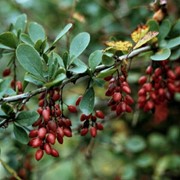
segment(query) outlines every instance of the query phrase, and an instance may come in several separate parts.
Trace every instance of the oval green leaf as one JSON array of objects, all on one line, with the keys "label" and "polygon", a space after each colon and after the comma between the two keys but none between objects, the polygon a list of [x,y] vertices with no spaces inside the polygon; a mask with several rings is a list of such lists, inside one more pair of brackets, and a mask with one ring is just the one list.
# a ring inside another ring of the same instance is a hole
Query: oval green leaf
[{"label": "oval green leaf", "polygon": [[16,120],[16,124],[17,123],[23,126],[29,126],[33,124],[39,117],[39,114],[35,111],[23,111],[21,112],[20,112],[16,118],[15,122]]},{"label": "oval green leaf", "polygon": [[4,44],[2,45],[12,48],[16,48],[18,44],[18,40],[16,36],[11,32],[4,32],[6,33],[2,33],[0,36],[0,44]]},{"label": "oval green leaf", "polygon": [[72,26],[72,23],[70,23],[66,25],[62,31],[60,31],[60,32],[54,41],[52,45],[53,45],[58,41],[69,31]]},{"label": "oval green leaf", "polygon": [[27,18],[26,14],[23,14],[19,16],[16,21],[14,25],[14,27],[18,33],[18,31],[24,32],[26,28]]},{"label": "oval green leaf", "polygon": [[174,38],[168,41],[167,45],[165,46],[168,48],[173,48],[180,45],[180,37],[175,37],[177,38]]},{"label": "oval green leaf", "polygon": [[26,71],[32,74],[42,80],[44,80],[43,75],[43,67],[41,58],[39,54],[32,46],[24,44],[20,44],[22,45],[19,45],[16,51],[17,58],[19,62]]},{"label": "oval green leaf", "polygon": [[102,62],[102,58],[103,54],[101,50],[96,50],[95,52],[91,53],[88,60],[89,66],[90,67],[93,72],[97,66]]},{"label": "oval green leaf", "polygon": [[85,93],[79,105],[80,110],[85,114],[88,115],[92,113],[94,108],[94,104],[95,96],[94,90],[92,87],[88,89]]},{"label": "oval green leaf", "polygon": [[23,144],[27,144],[29,139],[27,133],[24,128],[15,124],[14,125],[14,129],[13,130],[16,140],[20,141],[19,142]]},{"label": "oval green leaf", "polygon": [[171,23],[169,19],[165,19],[160,26],[159,31],[158,39],[162,40],[163,39],[167,36],[170,31],[171,27]]},{"label": "oval green leaf", "polygon": [[150,57],[152,60],[156,61],[160,61],[165,60],[169,58],[171,54],[171,50],[169,48],[166,48],[162,49],[155,54]]},{"label": "oval green leaf", "polygon": [[77,36],[76,35],[73,39],[70,45],[70,51],[69,49],[70,54],[71,62],[76,58],[85,50],[88,45],[90,41],[90,35],[86,32],[81,32],[83,33],[79,33]]},{"label": "oval green leaf", "polygon": [[39,24],[35,22],[31,22],[29,25],[28,30],[28,32],[32,41],[35,43],[39,40],[40,40],[44,41],[46,37],[45,34],[44,28]]}]

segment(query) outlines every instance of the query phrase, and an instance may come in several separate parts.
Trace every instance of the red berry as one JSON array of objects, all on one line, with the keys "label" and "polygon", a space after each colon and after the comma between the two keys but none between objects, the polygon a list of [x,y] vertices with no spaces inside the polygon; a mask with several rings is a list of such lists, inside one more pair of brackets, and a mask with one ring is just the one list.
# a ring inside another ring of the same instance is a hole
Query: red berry
[{"label": "red berry", "polygon": [[57,135],[62,136],[60,137],[64,137],[64,132],[62,128],[60,127],[58,127],[57,130]]},{"label": "red berry", "polygon": [[97,131],[96,127],[91,127],[90,129],[90,133],[92,137],[96,137],[97,133]]},{"label": "red berry", "polygon": [[100,123],[96,123],[96,129],[99,130],[103,130],[104,128],[102,124]]},{"label": "red berry", "polygon": [[51,154],[51,146],[47,143],[44,144],[44,149],[46,153],[47,154]]},{"label": "red berry", "polygon": [[42,127],[38,130],[38,136],[40,139],[44,139],[46,135],[47,131],[46,128]]},{"label": "red berry", "polygon": [[131,89],[127,86],[123,86],[122,88],[122,92],[123,91],[128,94],[132,93],[131,92]]},{"label": "red berry", "polygon": [[80,118],[81,121],[87,120],[88,118],[88,116],[84,114],[82,114]]},{"label": "red berry", "polygon": [[156,68],[154,72],[154,75],[157,77],[162,74],[162,72],[161,68]]},{"label": "red berry", "polygon": [[67,128],[66,127],[63,131],[65,136],[70,137],[72,137],[72,134],[71,129]]},{"label": "red berry", "polygon": [[42,123],[42,119],[40,118],[31,125],[34,127],[38,126]]},{"label": "red berry", "polygon": [[148,111],[154,108],[154,104],[153,101],[147,101],[144,107],[144,111]]},{"label": "red berry", "polygon": [[126,112],[127,112],[131,113],[133,111],[131,107],[130,106],[126,104]]},{"label": "red berry", "polygon": [[75,104],[77,105],[75,106],[78,106],[82,98],[82,96],[79,96],[78,99],[77,99]]},{"label": "red berry", "polygon": [[139,84],[142,85],[145,83],[146,83],[147,79],[147,77],[145,76],[141,76],[138,81]]},{"label": "red berry", "polygon": [[11,72],[10,68],[8,68],[4,70],[3,73],[3,77],[9,76]]},{"label": "red berry", "polygon": [[70,105],[68,105],[68,110],[72,113],[77,113],[77,109],[76,106]]},{"label": "red berry", "polygon": [[51,155],[55,157],[59,157],[59,153],[56,149],[52,149],[51,151]]},{"label": "red berry", "polygon": [[20,93],[21,92],[23,91],[22,82],[21,81],[17,81],[16,84],[17,89]]},{"label": "red berry", "polygon": [[52,98],[54,102],[55,101],[56,101],[60,99],[60,95],[58,91],[54,91]]},{"label": "red berry", "polygon": [[46,138],[46,141],[51,144],[55,144],[56,137],[53,133],[49,133]]},{"label": "red berry", "polygon": [[116,91],[113,95],[113,99],[115,102],[119,102],[120,101],[122,97],[121,93],[117,92]]},{"label": "red berry", "polygon": [[63,144],[63,137],[58,134],[57,137],[58,142],[61,144]]},{"label": "red berry", "polygon": [[129,95],[126,95],[125,98],[125,102],[130,105],[134,103],[134,102],[133,98]]},{"label": "red berry", "polygon": [[93,116],[92,114],[91,119],[94,123],[97,119],[96,116]]},{"label": "red berry", "polygon": [[175,80],[176,79],[176,75],[175,74],[172,70],[168,70],[167,75],[170,79]]},{"label": "red berry", "polygon": [[88,132],[88,128],[83,128],[83,130],[82,128],[80,132],[81,136],[85,136]]},{"label": "red berry", "polygon": [[38,130],[36,128],[35,130],[31,130],[29,134],[30,139],[31,138],[34,138],[38,136]]},{"label": "red berry", "polygon": [[43,110],[42,107],[39,107],[37,110],[37,112],[41,115]]},{"label": "red berry", "polygon": [[45,106],[44,105],[44,99],[40,99],[38,105],[41,107]]},{"label": "red berry", "polygon": [[148,92],[152,90],[152,84],[150,83],[145,83],[143,86],[143,87],[146,91],[147,92]]},{"label": "red berry", "polygon": [[42,144],[42,140],[39,138],[35,138],[31,140],[30,139],[29,145],[33,147],[34,148],[40,147]]},{"label": "red berry", "polygon": [[43,109],[42,114],[43,117],[45,122],[48,122],[50,118],[50,111],[47,109]]},{"label": "red berry", "polygon": [[56,131],[57,127],[56,122],[52,120],[47,122],[49,123],[47,125],[49,129],[50,130],[54,132]]},{"label": "red berry", "polygon": [[65,119],[64,122],[67,127],[70,127],[72,124],[70,119]]},{"label": "red berry", "polygon": [[108,76],[103,79],[106,81],[110,81],[112,78],[112,76]]},{"label": "red berry", "polygon": [[119,103],[121,104],[121,108],[122,112],[125,112],[126,110],[126,103],[124,102]]},{"label": "red berry", "polygon": [[146,90],[143,88],[141,88],[138,92],[138,94],[139,96],[146,95]]},{"label": "red berry", "polygon": [[41,160],[44,154],[44,153],[42,149],[38,149],[40,150],[37,150],[35,154],[35,158],[37,161]]},{"label": "red berry", "polygon": [[103,112],[99,110],[96,110],[95,115],[97,118],[104,119],[104,117],[105,117]]},{"label": "red berry", "polygon": [[169,82],[167,86],[170,92],[171,94],[172,92],[172,94],[176,92],[176,88],[174,84],[170,83]]},{"label": "red berry", "polygon": [[152,66],[148,66],[146,70],[146,74],[151,74],[153,70]]}]

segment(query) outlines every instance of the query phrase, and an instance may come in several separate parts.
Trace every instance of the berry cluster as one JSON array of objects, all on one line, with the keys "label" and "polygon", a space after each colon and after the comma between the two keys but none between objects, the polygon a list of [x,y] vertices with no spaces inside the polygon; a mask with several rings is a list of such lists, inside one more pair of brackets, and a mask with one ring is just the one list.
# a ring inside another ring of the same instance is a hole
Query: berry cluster
[{"label": "berry cluster", "polygon": [[173,70],[172,70],[168,64],[168,61],[163,61],[159,62],[154,62],[153,66],[148,66],[146,70],[146,75],[140,77],[138,81],[141,87],[139,91],[138,92],[138,104],[139,108],[141,108],[146,112],[155,109],[156,105],[162,104],[167,102],[167,101],[171,100],[176,92],[180,92],[180,66],[176,66],[173,72]]},{"label": "berry cluster", "polygon": [[132,112],[132,110],[131,106],[134,102],[134,101],[130,94],[131,94],[131,90],[128,83],[125,75],[120,75],[122,76],[111,77],[113,76],[107,77],[106,76],[105,80],[110,82],[109,83],[108,88],[105,94],[106,96],[110,96],[111,98],[108,103],[108,106],[110,106],[112,111],[115,111],[117,115],[120,115],[125,112]]},{"label": "berry cluster", "polygon": [[[60,90],[57,88],[44,93],[42,93],[39,99],[39,106],[38,110],[37,110],[40,115],[40,117],[33,125],[33,126],[38,128],[30,131],[29,136],[31,139],[28,144],[32,147],[35,148],[39,148],[36,152],[35,156],[36,160],[40,160],[43,156],[44,152],[49,155],[56,157],[60,156],[59,155],[58,151],[51,146],[55,144],[56,139],[61,145],[63,142],[63,136],[70,137],[72,136],[71,124],[71,120],[63,116],[59,103],[60,97],[61,99]],[[71,106],[70,107],[71,110],[74,110]]]},{"label": "berry cluster", "polygon": [[97,109],[94,115],[92,114],[88,115],[82,114],[80,118],[80,119],[83,123],[80,128],[80,132],[81,136],[85,136],[90,130],[90,133],[91,137],[96,137],[97,133],[97,130],[103,130],[103,126],[101,122],[97,122],[98,117],[100,119],[104,119],[105,116],[104,115],[102,111],[98,110]]}]

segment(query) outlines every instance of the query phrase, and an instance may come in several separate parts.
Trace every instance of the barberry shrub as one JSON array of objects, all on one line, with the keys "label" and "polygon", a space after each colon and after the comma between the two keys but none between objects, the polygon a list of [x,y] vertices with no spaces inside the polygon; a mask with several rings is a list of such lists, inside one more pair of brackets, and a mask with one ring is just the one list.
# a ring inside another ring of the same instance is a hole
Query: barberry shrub
[{"label": "barberry shrub", "polygon": [[[57,158],[61,155],[57,148],[58,144],[62,145],[66,139],[77,135],[93,139],[102,134],[104,129],[109,128],[106,124],[111,121],[111,117],[116,117],[120,118],[129,114],[133,114],[137,115],[136,111],[143,113],[143,112],[151,114],[155,123],[158,124],[167,120],[169,104],[176,100],[180,92],[180,70],[178,49],[180,42],[180,38],[172,34],[177,30],[178,22],[172,25],[168,18],[160,20],[156,18],[148,20],[146,24],[139,26],[131,35],[132,41],[108,41],[104,43],[109,47],[100,50],[96,50],[89,55],[85,61],[81,56],[88,46],[90,41],[90,34],[86,32],[81,32],[74,37],[69,44],[69,48],[57,54],[58,43],[62,37],[68,34],[74,25],[70,23],[64,27],[53,41],[49,41],[44,29],[40,24],[33,22],[27,22],[26,14],[22,14],[11,27],[9,31],[4,32],[0,34],[0,47],[2,55],[10,54],[8,61],[8,67],[3,70],[0,82],[0,128],[9,128],[9,124],[13,124],[13,132],[17,141],[35,149],[34,153],[34,157],[38,162],[46,155]],[[139,89],[131,87],[131,70],[134,59],[138,61],[139,55],[147,58],[146,51],[149,59],[140,76],[134,80]],[[139,152],[146,147],[139,138],[134,137],[126,146],[127,150],[131,152]],[[78,84],[79,80],[84,80],[83,89],[68,101],[65,94],[69,87],[72,89]],[[104,94],[101,100],[96,94],[97,87],[103,89]],[[23,79],[19,80],[17,74],[20,68],[24,73]],[[27,103],[32,100],[36,102],[36,106],[32,108]],[[29,85],[34,88],[31,91]]]}]

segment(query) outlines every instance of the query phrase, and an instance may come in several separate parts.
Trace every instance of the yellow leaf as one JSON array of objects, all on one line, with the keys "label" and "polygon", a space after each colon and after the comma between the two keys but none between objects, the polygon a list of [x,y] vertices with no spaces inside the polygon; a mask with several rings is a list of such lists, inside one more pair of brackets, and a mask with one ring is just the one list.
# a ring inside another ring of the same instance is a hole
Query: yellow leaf
[{"label": "yellow leaf", "polygon": [[132,49],[132,43],[128,41],[107,41],[109,42],[105,42],[105,44],[113,49],[121,51],[128,51],[131,47]]},{"label": "yellow leaf", "polygon": [[81,14],[77,12],[76,12],[74,13],[73,14],[73,18],[77,20],[82,23],[85,23],[85,17]]},{"label": "yellow leaf", "polygon": [[156,36],[160,33],[159,32],[151,31],[150,31],[142,37],[137,43],[134,47],[133,49],[136,49],[140,47],[146,43],[151,40]]},{"label": "yellow leaf", "polygon": [[144,25],[143,26],[139,26],[131,35],[132,40],[136,43],[143,37],[144,37],[147,32],[148,32],[149,28],[148,26]]}]

